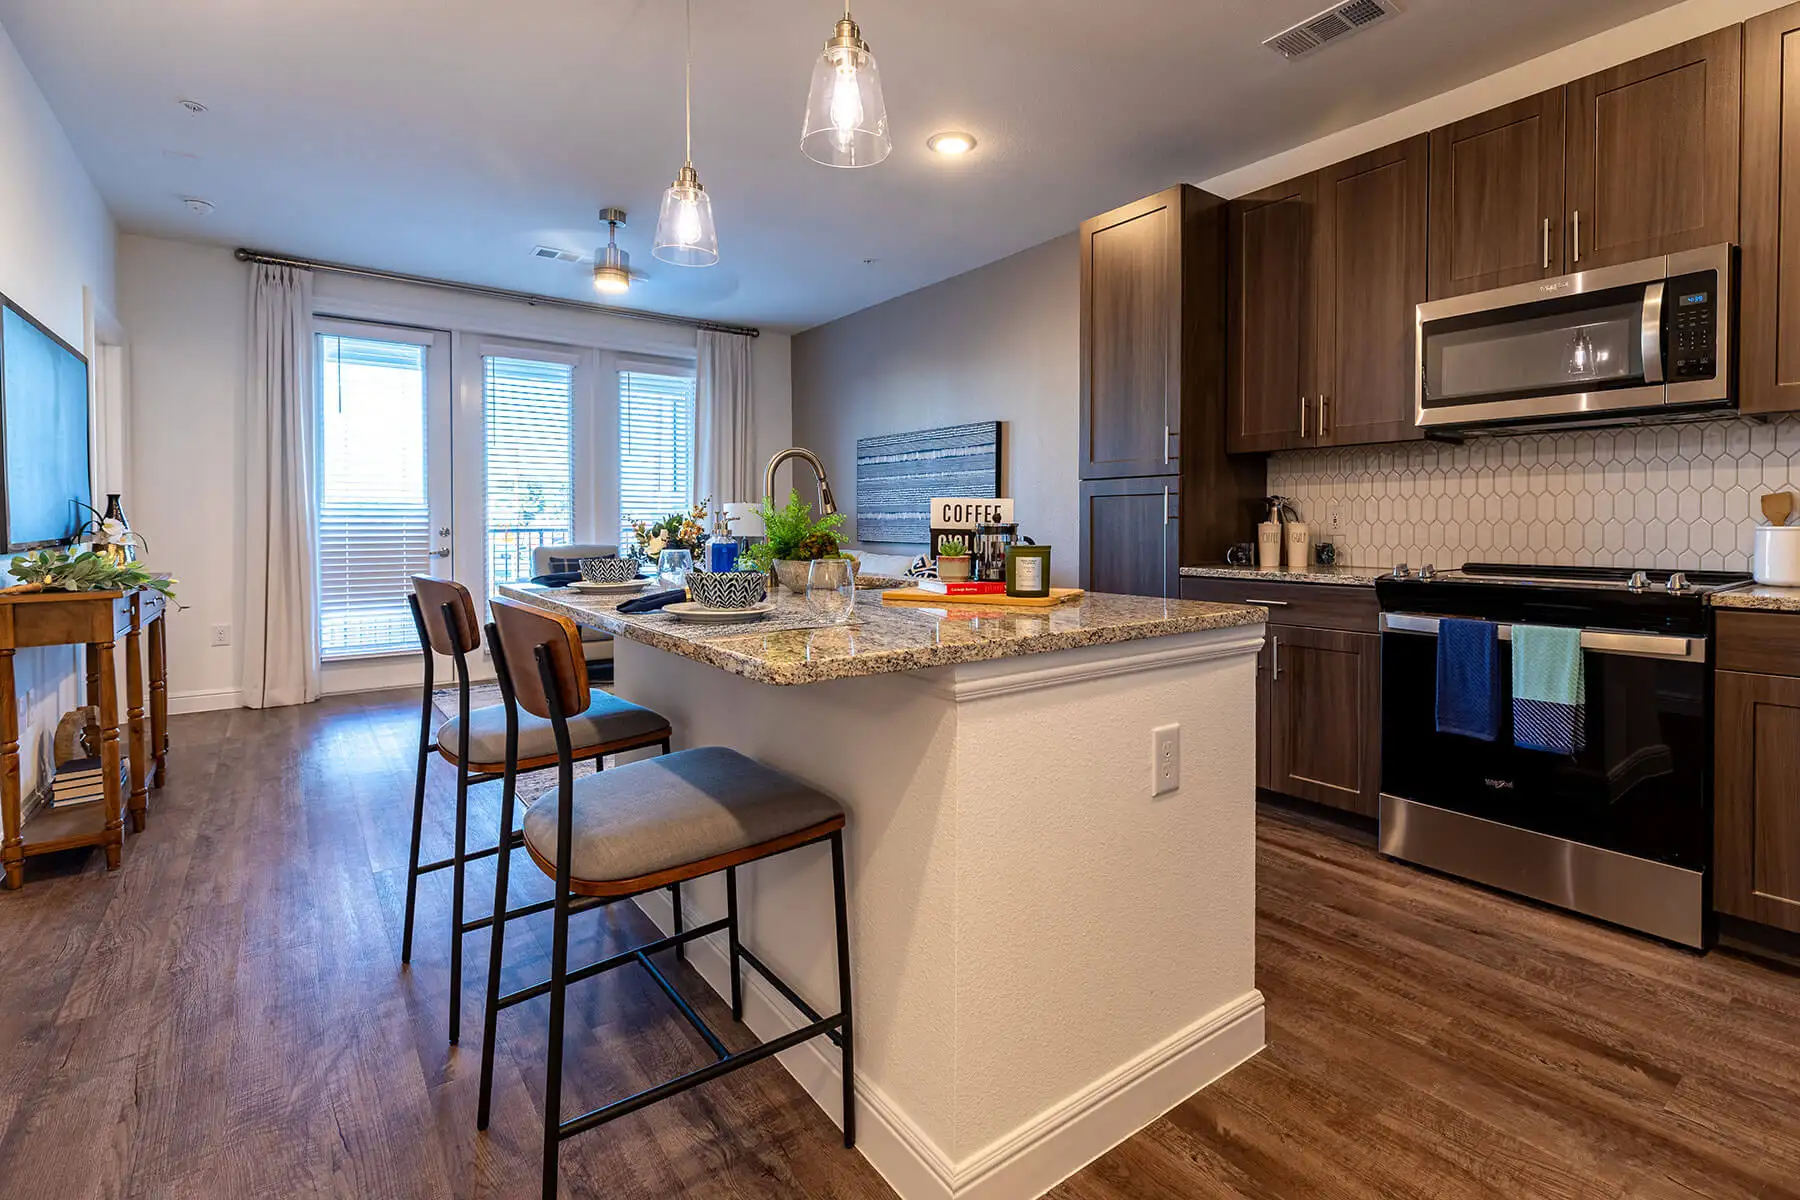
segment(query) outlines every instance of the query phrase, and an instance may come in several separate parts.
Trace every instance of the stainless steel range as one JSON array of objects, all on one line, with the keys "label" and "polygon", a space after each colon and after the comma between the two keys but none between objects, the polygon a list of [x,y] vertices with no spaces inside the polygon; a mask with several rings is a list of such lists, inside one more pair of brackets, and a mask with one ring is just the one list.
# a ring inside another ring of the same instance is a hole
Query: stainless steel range
[{"label": "stainless steel range", "polygon": [[[1471,564],[1458,570],[1398,569],[1375,584],[1382,612],[1383,762],[1379,844],[1383,853],[1692,946],[1706,945],[1711,837],[1711,615],[1706,595],[1750,582],[1742,574]],[[1437,636],[1442,618],[1474,619],[1498,626],[1501,677],[1510,673],[1510,633],[1514,624],[1578,629],[1586,692],[1585,747],[1572,755],[1516,747],[1509,706],[1500,705],[1500,728],[1492,741],[1437,730]]]}]

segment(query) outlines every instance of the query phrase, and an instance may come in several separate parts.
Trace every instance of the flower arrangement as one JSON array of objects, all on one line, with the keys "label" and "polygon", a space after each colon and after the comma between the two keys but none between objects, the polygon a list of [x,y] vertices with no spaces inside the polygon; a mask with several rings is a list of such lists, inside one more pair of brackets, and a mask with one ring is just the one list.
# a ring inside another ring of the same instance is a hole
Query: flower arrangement
[{"label": "flower arrangement", "polygon": [[686,550],[697,554],[707,541],[706,522],[710,500],[700,500],[687,512],[677,512],[653,521],[633,521],[631,527],[635,543],[631,553],[632,557],[654,559],[665,549]]},{"label": "flower arrangement", "polygon": [[20,583],[0,590],[0,594],[33,593],[53,590],[76,591],[127,591],[146,586],[173,599],[176,579],[153,574],[137,562],[119,563],[108,556],[86,551],[72,556],[64,550],[43,550],[34,554],[14,556],[9,571]]}]

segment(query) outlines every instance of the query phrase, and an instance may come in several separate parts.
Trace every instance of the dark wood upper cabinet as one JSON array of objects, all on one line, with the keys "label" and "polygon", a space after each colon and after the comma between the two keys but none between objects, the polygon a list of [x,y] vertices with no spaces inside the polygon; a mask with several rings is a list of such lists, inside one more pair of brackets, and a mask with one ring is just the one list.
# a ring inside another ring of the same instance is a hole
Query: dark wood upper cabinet
[{"label": "dark wood upper cabinet", "polygon": [[1419,136],[1321,171],[1318,184],[1316,364],[1312,434],[1320,445],[1338,445],[1394,441],[1421,436],[1414,419],[1415,308],[1427,298],[1428,136]]},{"label": "dark wood upper cabinet", "polygon": [[1269,451],[1300,445],[1317,432],[1311,410],[1315,315],[1315,258],[1313,246],[1317,204],[1317,178],[1310,176],[1240,198],[1230,206],[1230,314],[1227,362],[1230,423],[1226,445],[1231,452]]},{"label": "dark wood upper cabinet", "polygon": [[1508,286],[1564,273],[1564,88],[1558,88],[1439,129],[1430,134],[1429,298],[1438,299]]},{"label": "dark wood upper cabinet", "polygon": [[1378,635],[1270,624],[1269,786],[1279,792],[1370,817],[1377,816],[1379,805],[1380,640]]},{"label": "dark wood upper cabinet", "polygon": [[1180,594],[1180,478],[1172,476],[1141,477],[1083,481],[1080,488],[1081,585],[1089,591],[1131,595],[1174,598]]},{"label": "dark wood upper cabinet", "polygon": [[1733,26],[1572,83],[1567,90],[1567,195],[1570,270],[1590,269],[1738,240],[1742,26]]},{"label": "dark wood upper cabinet", "polygon": [[1745,25],[1743,92],[1739,381],[1741,410],[1764,413],[1800,410],[1800,3],[1756,17]]},{"label": "dark wood upper cabinet", "polygon": [[1083,326],[1081,373],[1081,477],[1098,478],[1151,475],[1174,472],[1181,419],[1182,308],[1181,303],[1182,189],[1173,188],[1083,223],[1080,231]]}]

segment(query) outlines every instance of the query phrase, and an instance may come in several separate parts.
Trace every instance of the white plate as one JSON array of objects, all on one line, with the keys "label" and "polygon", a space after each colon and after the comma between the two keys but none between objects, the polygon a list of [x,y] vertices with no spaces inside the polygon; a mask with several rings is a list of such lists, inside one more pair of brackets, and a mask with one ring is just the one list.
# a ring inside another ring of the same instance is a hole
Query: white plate
[{"label": "white plate", "polygon": [[681,620],[703,623],[722,624],[742,623],[757,620],[775,611],[777,606],[770,601],[743,609],[712,609],[690,601],[668,605],[662,610]]},{"label": "white plate", "polygon": [[652,580],[644,578],[617,583],[597,583],[586,581],[575,581],[565,586],[569,590],[605,594],[642,590]]}]

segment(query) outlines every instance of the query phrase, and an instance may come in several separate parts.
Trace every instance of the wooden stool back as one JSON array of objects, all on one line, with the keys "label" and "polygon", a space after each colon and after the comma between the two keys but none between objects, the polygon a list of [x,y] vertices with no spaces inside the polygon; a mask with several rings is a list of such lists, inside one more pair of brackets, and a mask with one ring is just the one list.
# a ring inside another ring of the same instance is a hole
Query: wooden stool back
[{"label": "wooden stool back", "polygon": [[[454,657],[459,651],[463,654],[471,653],[480,647],[480,629],[472,597],[467,588],[454,581],[425,576],[413,576],[411,581],[420,606],[421,616],[431,648],[441,654]],[[443,609],[446,604],[451,605],[454,625],[446,623]]]},{"label": "wooden stool back", "polygon": [[547,719],[553,715],[543,674],[539,668],[536,651],[540,645],[547,649],[557,711],[566,718],[586,711],[592,699],[580,639],[580,628],[570,619],[497,597],[490,602],[504,664],[517,704],[533,715]]}]

